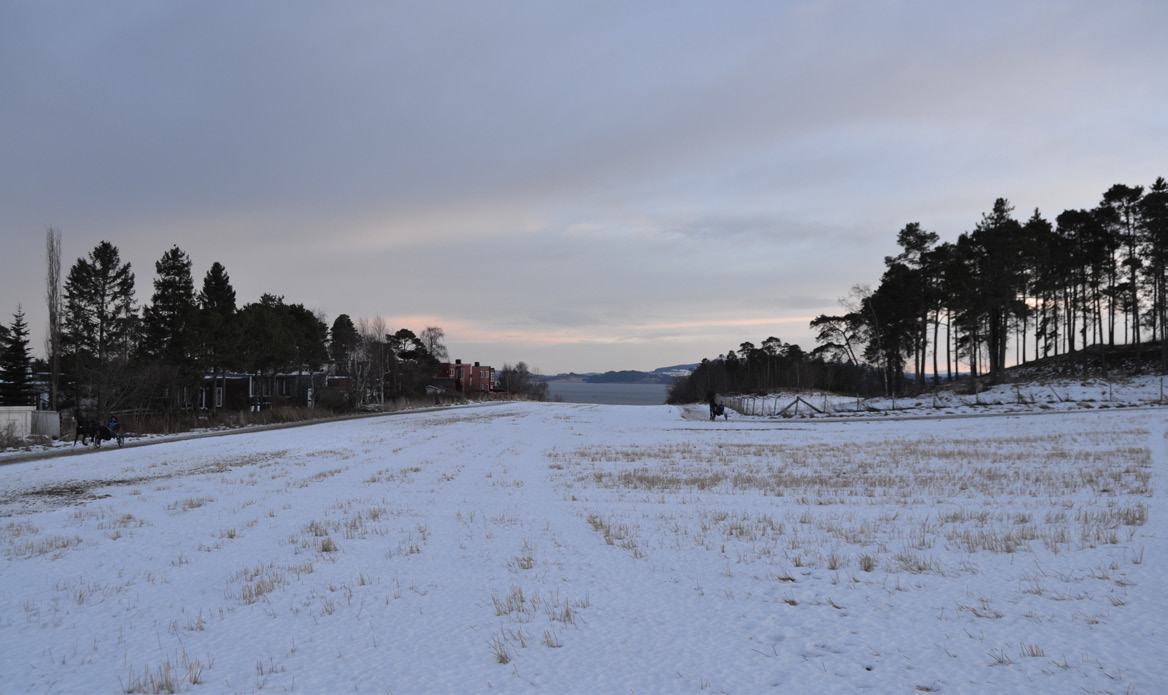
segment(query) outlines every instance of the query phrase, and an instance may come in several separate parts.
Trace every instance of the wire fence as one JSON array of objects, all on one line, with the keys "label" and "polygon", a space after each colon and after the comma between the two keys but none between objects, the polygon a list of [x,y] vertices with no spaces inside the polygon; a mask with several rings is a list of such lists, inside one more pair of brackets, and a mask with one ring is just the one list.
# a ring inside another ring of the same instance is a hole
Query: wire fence
[{"label": "wire fence", "polygon": [[1164,377],[1157,380],[1148,380],[1135,387],[1132,383],[1097,380],[1088,382],[1040,383],[1005,385],[989,390],[960,393],[950,390],[939,390],[911,397],[864,398],[824,393],[783,393],[759,395],[727,395],[718,399],[722,404],[744,416],[763,417],[806,417],[919,410],[924,411],[971,407],[1016,406],[1039,409],[1124,407],[1166,404]]}]

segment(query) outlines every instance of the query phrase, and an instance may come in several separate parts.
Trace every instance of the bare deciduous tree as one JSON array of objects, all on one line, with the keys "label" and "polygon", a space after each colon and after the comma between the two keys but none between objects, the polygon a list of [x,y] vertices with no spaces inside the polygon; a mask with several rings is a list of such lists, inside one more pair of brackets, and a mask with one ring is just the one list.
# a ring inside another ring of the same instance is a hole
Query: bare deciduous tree
[{"label": "bare deciduous tree", "polygon": [[501,388],[513,395],[537,401],[545,401],[548,397],[548,387],[546,382],[535,378],[525,362],[519,361],[513,366],[505,362],[498,373],[497,382]]},{"label": "bare deciduous tree", "polygon": [[427,326],[421,333],[419,337],[422,342],[426,347],[429,354],[439,362],[444,363],[449,361],[449,353],[444,343],[445,334],[443,329],[438,326]]},{"label": "bare deciduous tree", "polygon": [[377,402],[384,403],[384,387],[387,346],[385,342],[386,324],[382,317],[378,316],[372,319],[358,319],[357,328],[359,339],[353,362],[353,377],[358,404],[368,403],[369,394],[376,394]]},{"label": "bare deciduous tree", "polygon": [[61,328],[60,324],[61,300],[61,232],[50,226],[46,231],[46,260],[47,264],[46,283],[46,298],[48,313],[48,324],[45,342],[45,350],[48,357],[50,370],[50,384],[49,405],[50,409],[56,410],[58,405],[58,392],[60,376],[60,350]]}]

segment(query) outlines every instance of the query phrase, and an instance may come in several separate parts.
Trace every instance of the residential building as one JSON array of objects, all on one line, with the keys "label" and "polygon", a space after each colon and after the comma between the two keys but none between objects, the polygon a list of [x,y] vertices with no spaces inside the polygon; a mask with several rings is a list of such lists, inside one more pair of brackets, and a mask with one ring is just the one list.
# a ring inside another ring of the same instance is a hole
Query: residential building
[{"label": "residential building", "polygon": [[452,363],[438,364],[436,371],[434,385],[449,390],[460,390],[469,396],[489,394],[496,387],[495,378],[495,368],[488,366],[484,366],[477,362],[472,365],[464,365],[460,359]]}]

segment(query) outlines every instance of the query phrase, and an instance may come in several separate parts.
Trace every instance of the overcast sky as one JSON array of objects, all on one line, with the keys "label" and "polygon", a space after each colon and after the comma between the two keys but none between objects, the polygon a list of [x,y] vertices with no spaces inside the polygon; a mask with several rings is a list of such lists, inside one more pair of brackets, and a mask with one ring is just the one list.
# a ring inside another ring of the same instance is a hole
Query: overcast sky
[{"label": "overcast sky", "polygon": [[63,232],[63,273],[104,239],[117,246],[136,274],[139,304],[150,301],[156,261],[175,244],[190,255],[197,287],[213,261],[226,265],[241,305],[269,292],[334,317],[383,317],[390,329],[444,326],[452,357],[495,365],[522,360],[545,373],[653,368],[699,360],[772,335],[813,349],[808,320],[835,311],[852,284],[876,284],[900,228],[915,220],[947,241],[972,228],[998,197],[1008,197],[1024,220],[1036,206],[1051,220],[1063,209],[1094,206],[1112,183],[1147,185],[1168,171],[1168,2],[1142,2],[490,2],[68,2],[0,0],[0,318],[6,326],[20,303],[33,329],[32,346],[43,355],[46,227]]}]

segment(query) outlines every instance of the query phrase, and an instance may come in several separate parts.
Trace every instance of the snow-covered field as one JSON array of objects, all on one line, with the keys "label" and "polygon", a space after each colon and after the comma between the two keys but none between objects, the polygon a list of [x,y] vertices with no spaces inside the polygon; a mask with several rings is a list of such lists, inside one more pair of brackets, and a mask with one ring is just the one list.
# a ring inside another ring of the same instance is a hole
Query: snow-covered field
[{"label": "snow-covered field", "polygon": [[666,693],[1162,692],[1168,675],[1164,472],[1168,462],[1164,408],[1097,408],[973,418],[798,421],[738,417],[711,423],[704,408],[505,404],[156,444],[0,465],[0,693],[130,692],[549,692]]}]

